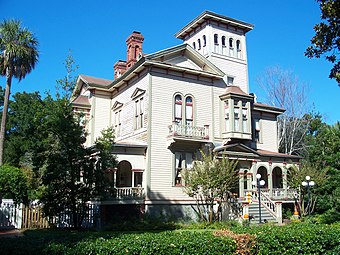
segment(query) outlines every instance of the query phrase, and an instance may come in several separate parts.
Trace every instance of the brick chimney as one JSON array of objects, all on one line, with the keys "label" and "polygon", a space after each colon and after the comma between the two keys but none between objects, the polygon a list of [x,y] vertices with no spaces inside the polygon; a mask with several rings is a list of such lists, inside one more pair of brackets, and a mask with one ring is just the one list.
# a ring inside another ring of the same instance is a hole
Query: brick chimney
[{"label": "brick chimney", "polygon": [[114,79],[115,79],[119,78],[127,69],[126,66],[126,61],[120,60],[118,60],[114,65]]},{"label": "brick chimney", "polygon": [[132,66],[137,62],[138,55],[142,52],[142,44],[144,40],[144,36],[139,32],[134,31],[127,39],[126,41],[127,47],[127,55],[126,66],[126,70],[130,68]]}]

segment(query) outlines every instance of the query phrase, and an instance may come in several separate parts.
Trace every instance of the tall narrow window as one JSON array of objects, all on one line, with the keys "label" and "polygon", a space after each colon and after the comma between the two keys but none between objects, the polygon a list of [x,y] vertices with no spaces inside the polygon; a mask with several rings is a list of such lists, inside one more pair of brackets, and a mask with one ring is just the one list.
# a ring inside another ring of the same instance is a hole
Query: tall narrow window
[{"label": "tall narrow window", "polygon": [[117,137],[121,135],[121,110],[119,109],[120,110],[116,110],[114,116],[114,126],[116,138]]},{"label": "tall narrow window", "polygon": [[226,42],[225,41],[226,37],[224,36],[222,36],[222,47],[225,47],[226,46]]},{"label": "tall narrow window", "polygon": [[185,101],[186,101],[185,108],[186,125],[191,126],[193,125],[193,102],[192,97],[188,96]]},{"label": "tall narrow window", "polygon": [[240,130],[239,127],[239,118],[240,120],[239,112],[238,101],[236,100],[234,100],[234,131],[238,131]]},{"label": "tall narrow window", "polygon": [[225,101],[224,107],[225,121],[225,130],[227,131],[231,130],[229,128],[230,123],[229,125],[229,105],[228,101]]},{"label": "tall narrow window", "polygon": [[261,132],[260,125],[260,120],[258,119],[256,119],[254,120],[255,124],[254,137],[256,142],[260,143],[261,141],[261,137],[260,130]]},{"label": "tall narrow window", "polygon": [[175,174],[174,172],[175,177],[175,179],[174,177],[175,183],[173,183],[177,186],[180,186],[185,185],[183,178],[184,171],[192,168],[193,166],[193,153],[189,152],[175,152]]},{"label": "tall narrow window", "polygon": [[229,54],[230,56],[234,56],[233,40],[233,38],[229,38]]},{"label": "tall narrow window", "polygon": [[144,102],[143,97],[141,97],[136,100],[135,101],[135,129],[138,129],[143,128],[144,124]]},{"label": "tall narrow window", "polygon": [[247,126],[248,119],[247,112],[247,108],[242,108],[242,125],[243,131],[244,133],[248,132],[248,124]]},{"label": "tall narrow window", "polygon": [[206,45],[206,35],[203,35],[203,47],[207,46]]},{"label": "tall narrow window", "polygon": [[180,95],[176,95],[175,98],[175,110],[174,108],[175,116],[175,121],[176,123],[181,124],[182,120],[182,97]]},{"label": "tall narrow window", "polygon": [[196,44],[197,43],[193,42],[193,48],[196,49]]},{"label": "tall narrow window", "polygon": [[241,53],[240,40],[237,40],[236,42],[237,56],[239,58],[241,58]]},{"label": "tall narrow window", "polygon": [[198,39],[198,50],[202,49],[201,48],[201,41],[202,40]]},{"label": "tall narrow window", "polygon": [[217,45],[218,45],[218,34],[214,34],[214,44]]}]

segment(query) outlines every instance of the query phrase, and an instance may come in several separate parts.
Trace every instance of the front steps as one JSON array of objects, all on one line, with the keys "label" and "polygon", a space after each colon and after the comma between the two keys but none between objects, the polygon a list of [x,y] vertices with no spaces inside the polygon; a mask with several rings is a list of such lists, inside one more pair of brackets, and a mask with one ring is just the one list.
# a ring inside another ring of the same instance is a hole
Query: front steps
[{"label": "front steps", "polygon": [[[251,223],[258,223],[259,221],[259,211],[258,202],[252,201],[249,205],[249,218]],[[268,211],[269,210],[262,205],[261,206],[261,222],[277,222],[276,218]]]}]

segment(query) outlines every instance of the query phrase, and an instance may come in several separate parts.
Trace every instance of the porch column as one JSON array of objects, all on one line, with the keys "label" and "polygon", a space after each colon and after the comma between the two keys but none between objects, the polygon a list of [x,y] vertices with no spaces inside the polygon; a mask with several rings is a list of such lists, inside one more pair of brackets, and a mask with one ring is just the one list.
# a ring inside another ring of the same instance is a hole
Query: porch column
[{"label": "porch column", "polygon": [[287,173],[286,162],[283,162],[282,173],[283,191],[284,189],[284,198],[288,198],[288,194],[287,185],[288,187],[287,183],[288,183],[287,177]]},{"label": "porch column", "polygon": [[273,196],[273,184],[272,175],[273,177],[272,168],[272,161],[268,161],[269,166],[268,169],[268,181],[269,197],[272,198]]},{"label": "porch column", "polygon": [[276,218],[278,223],[281,224],[282,224],[282,202],[277,202],[275,203],[276,209]]},{"label": "porch column", "polygon": [[250,172],[247,173],[247,190],[251,190],[252,188],[252,182],[251,184],[252,180],[252,178],[253,174],[251,169]]},{"label": "porch column", "polygon": [[116,183],[117,175],[116,177],[117,168],[114,168],[113,171],[113,187],[116,188]]},{"label": "porch column", "polygon": [[256,160],[254,160],[252,161],[252,165],[251,167],[249,176],[250,180],[248,183],[248,189],[251,190],[253,189],[252,182],[252,181],[257,179],[255,177],[257,172],[256,165]]},{"label": "porch column", "polygon": [[243,169],[241,170],[240,168],[239,175],[239,196],[240,198],[244,198],[244,174]]}]

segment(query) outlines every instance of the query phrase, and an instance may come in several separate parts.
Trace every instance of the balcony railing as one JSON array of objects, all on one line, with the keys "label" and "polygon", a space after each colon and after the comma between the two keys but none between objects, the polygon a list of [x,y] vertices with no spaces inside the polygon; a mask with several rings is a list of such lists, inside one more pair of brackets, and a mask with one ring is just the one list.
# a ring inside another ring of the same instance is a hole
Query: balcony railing
[{"label": "balcony railing", "polygon": [[142,187],[128,187],[116,188],[118,187],[111,189],[111,195],[113,199],[123,200],[126,199],[142,199],[145,197],[144,188]]},{"label": "balcony railing", "polygon": [[169,126],[169,134],[170,136],[187,137],[197,139],[204,139],[208,140],[209,138],[209,125],[205,125],[204,127],[200,127],[187,125],[182,125],[177,123],[173,123],[173,124]]}]

